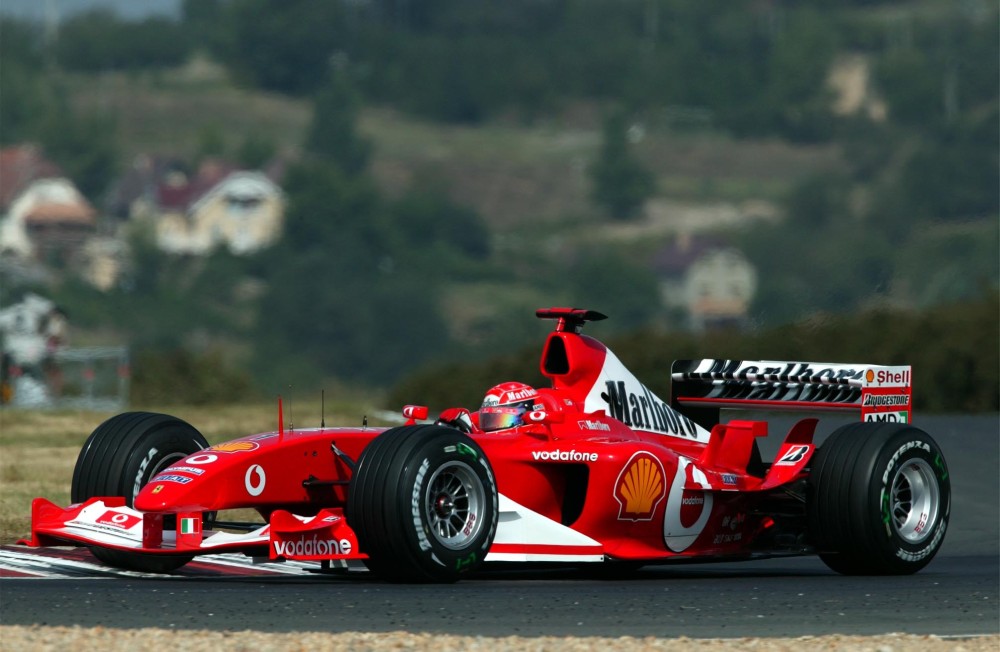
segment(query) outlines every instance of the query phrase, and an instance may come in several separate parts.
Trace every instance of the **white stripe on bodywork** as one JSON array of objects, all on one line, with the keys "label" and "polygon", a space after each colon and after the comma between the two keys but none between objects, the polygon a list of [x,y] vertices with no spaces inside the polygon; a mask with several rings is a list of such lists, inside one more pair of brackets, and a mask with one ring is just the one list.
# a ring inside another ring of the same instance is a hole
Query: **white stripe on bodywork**
[{"label": "white stripe on bodywork", "polygon": [[[690,426],[694,431],[693,435],[675,433],[667,430],[652,429],[648,431],[666,436],[677,437],[688,441],[709,442],[710,432],[670,407],[667,403],[654,394],[640,382],[614,354],[610,349],[606,349],[604,362],[601,370],[585,399],[584,411],[588,413],[599,412],[613,416],[607,398],[607,382],[623,382],[627,393],[638,397],[651,396],[658,401],[662,409],[668,412],[680,422]],[[636,430],[647,430],[643,427],[632,426]],[[634,406],[628,406],[628,410],[632,410]]]},{"label": "white stripe on bodywork", "polygon": [[535,546],[533,545],[589,547],[594,549],[594,554],[566,554],[526,552],[489,552],[485,561],[604,561],[603,546],[598,541],[550,519],[512,500],[503,494],[499,494],[499,514],[497,532],[494,539],[495,544]]}]

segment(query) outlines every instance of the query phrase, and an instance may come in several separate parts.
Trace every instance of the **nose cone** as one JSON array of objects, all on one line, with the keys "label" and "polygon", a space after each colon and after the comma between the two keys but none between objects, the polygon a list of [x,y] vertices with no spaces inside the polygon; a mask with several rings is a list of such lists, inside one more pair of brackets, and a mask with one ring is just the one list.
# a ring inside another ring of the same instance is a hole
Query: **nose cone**
[{"label": "nose cone", "polygon": [[168,511],[167,508],[171,503],[169,500],[175,492],[167,488],[167,483],[159,482],[151,482],[142,488],[134,500],[134,508],[140,511],[155,512]]},{"label": "nose cone", "polygon": [[214,508],[209,503],[212,497],[211,492],[196,491],[189,485],[167,480],[154,480],[140,490],[134,501],[134,509],[145,512],[181,512],[208,511]]}]

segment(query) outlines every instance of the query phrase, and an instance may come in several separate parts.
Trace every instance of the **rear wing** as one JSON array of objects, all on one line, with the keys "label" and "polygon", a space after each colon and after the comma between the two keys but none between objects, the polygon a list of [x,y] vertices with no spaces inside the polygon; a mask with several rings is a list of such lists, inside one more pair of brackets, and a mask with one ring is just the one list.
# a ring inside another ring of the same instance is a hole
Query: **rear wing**
[{"label": "rear wing", "polygon": [[692,413],[695,420],[718,423],[718,410],[722,408],[809,410],[860,411],[862,421],[910,422],[912,414],[911,385],[911,366],[886,366],[859,364],[821,363],[764,360],[760,361],[702,359],[674,361],[671,371],[671,406],[683,413]]}]

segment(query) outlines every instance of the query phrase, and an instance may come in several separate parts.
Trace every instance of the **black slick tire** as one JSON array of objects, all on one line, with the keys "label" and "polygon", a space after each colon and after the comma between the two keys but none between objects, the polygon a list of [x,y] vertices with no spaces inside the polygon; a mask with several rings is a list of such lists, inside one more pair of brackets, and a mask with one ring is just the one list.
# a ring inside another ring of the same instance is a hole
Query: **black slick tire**
[{"label": "black slick tire", "polygon": [[498,513],[498,496],[493,471],[483,451],[473,439],[453,428],[436,425],[416,425],[390,429],[370,442],[359,458],[350,486],[346,512],[348,522],[358,536],[360,549],[368,555],[367,567],[384,579],[395,582],[453,582],[477,569],[483,562],[496,532]]},{"label": "black slick tire", "polygon": [[[71,489],[71,501],[78,504],[92,497],[124,497],[127,505],[131,506],[142,487],[159,472],[189,455],[208,447],[208,442],[195,428],[178,418],[162,414],[143,412],[129,412],[112,417],[96,428],[84,444],[75,467]],[[194,557],[187,555],[157,555],[134,553],[91,546],[90,551],[101,561],[114,567],[145,572],[167,573],[178,569]],[[172,523],[166,523],[171,517],[166,517],[164,527],[173,527]]]},{"label": "black slick tire", "polygon": [[823,561],[833,570],[847,575],[899,575],[917,572],[931,561],[942,545],[950,514],[950,477],[940,448],[929,434],[911,425],[894,423],[855,423],[836,429],[817,451],[811,463],[807,501],[809,539]]}]

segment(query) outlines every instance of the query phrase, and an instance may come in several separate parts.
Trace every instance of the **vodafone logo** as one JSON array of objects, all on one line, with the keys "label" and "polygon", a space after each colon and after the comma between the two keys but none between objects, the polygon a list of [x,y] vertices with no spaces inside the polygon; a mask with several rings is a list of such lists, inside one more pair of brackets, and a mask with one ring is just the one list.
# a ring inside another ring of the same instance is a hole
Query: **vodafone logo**
[{"label": "vodafone logo", "polygon": [[694,526],[704,510],[704,497],[701,492],[689,490],[685,490],[682,495],[679,517],[681,526],[685,528],[690,528]]},{"label": "vodafone logo", "polygon": [[[713,498],[707,476],[692,464],[691,460],[680,456],[668,496],[664,522],[664,539],[668,548],[675,552],[681,552],[693,544],[704,529],[712,512]],[[693,485],[706,489],[702,492],[697,489],[686,489],[685,485]]]},{"label": "vodafone logo", "polygon": [[108,510],[96,519],[96,523],[107,525],[126,530],[140,523],[142,519],[137,516]]},{"label": "vodafone logo", "polygon": [[218,456],[213,454],[199,454],[188,457],[184,461],[186,464],[205,465],[213,463],[218,460]]},{"label": "vodafone logo", "polygon": [[352,542],[347,539],[321,539],[317,534],[311,537],[307,535],[300,538],[286,541],[273,541],[274,553],[280,557],[312,557],[316,556],[331,557],[351,554],[353,550]]},{"label": "vodafone logo", "polygon": [[266,483],[266,478],[264,470],[260,465],[255,464],[249,467],[245,475],[245,488],[249,495],[256,497],[260,495],[264,490]]},{"label": "vodafone logo", "polygon": [[596,462],[598,458],[598,453],[586,453],[573,450],[569,451],[555,450],[551,451],[532,451],[533,460],[540,461],[584,462]]}]

